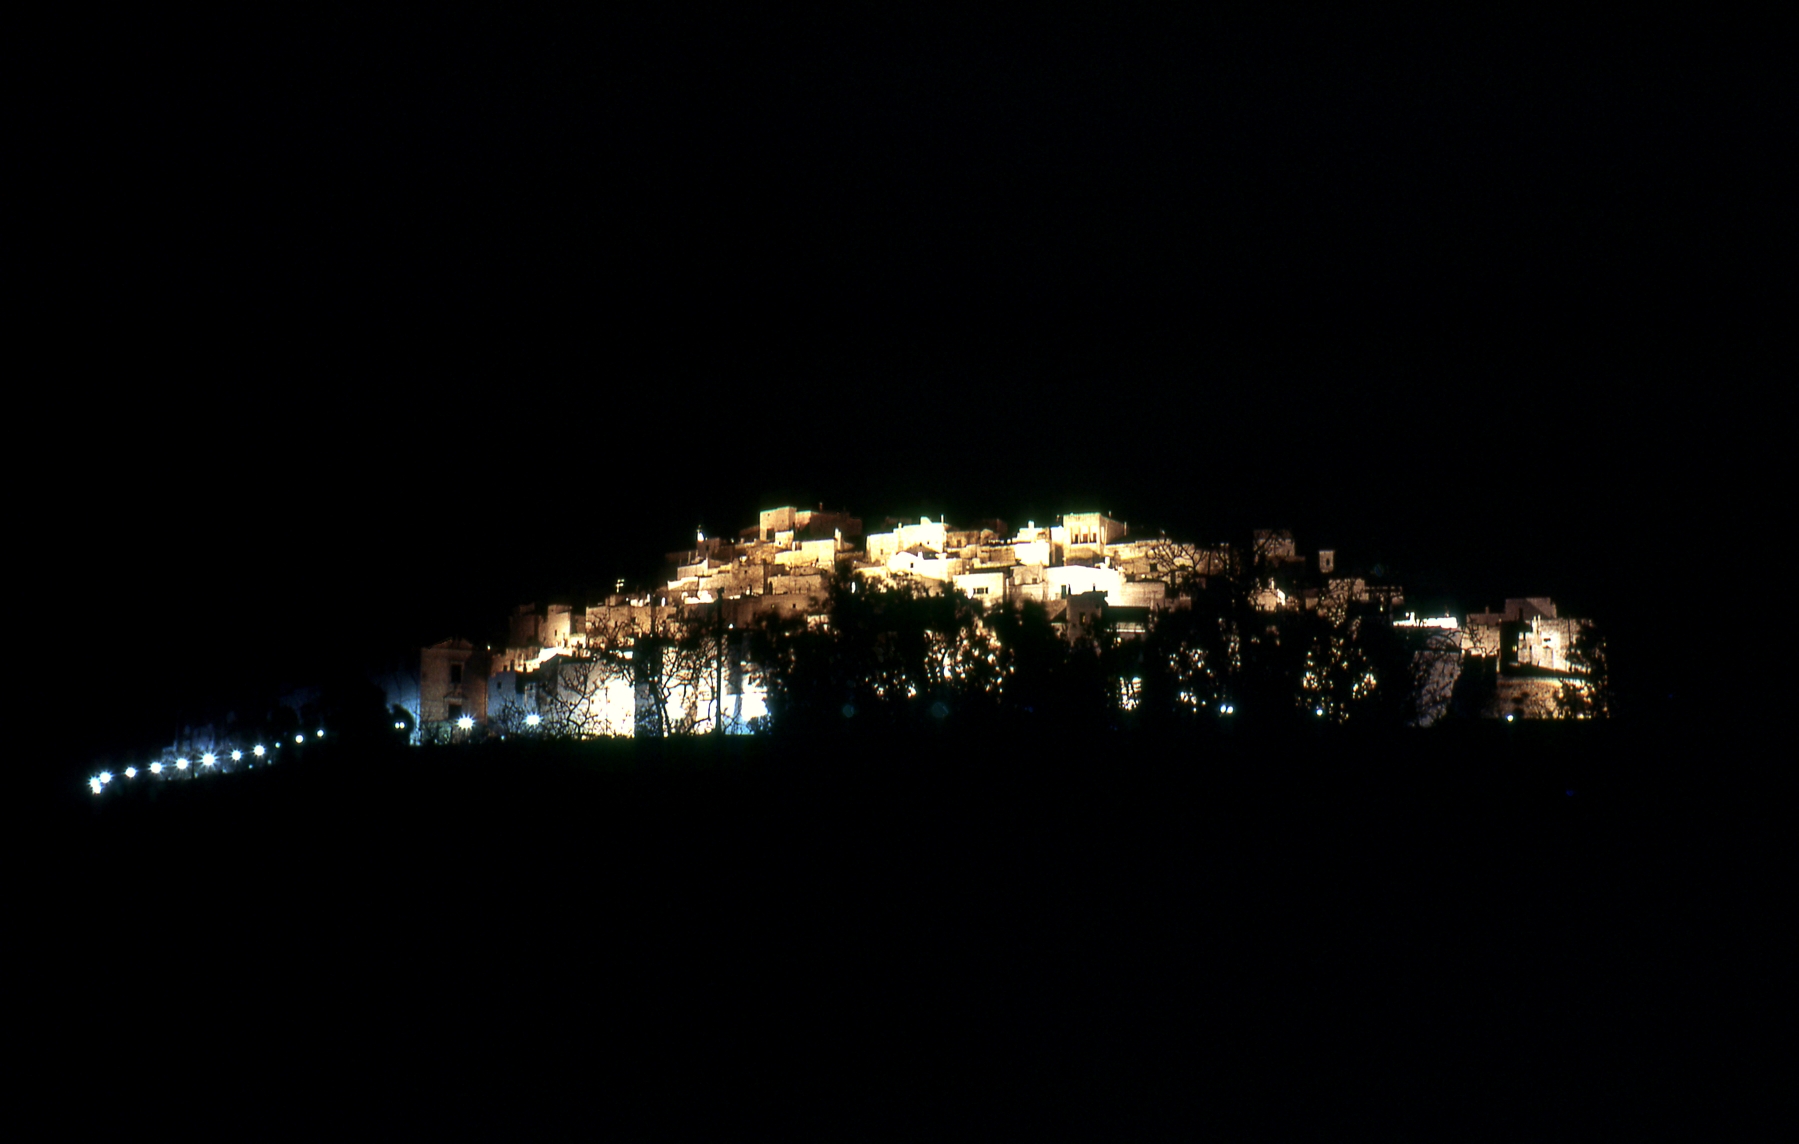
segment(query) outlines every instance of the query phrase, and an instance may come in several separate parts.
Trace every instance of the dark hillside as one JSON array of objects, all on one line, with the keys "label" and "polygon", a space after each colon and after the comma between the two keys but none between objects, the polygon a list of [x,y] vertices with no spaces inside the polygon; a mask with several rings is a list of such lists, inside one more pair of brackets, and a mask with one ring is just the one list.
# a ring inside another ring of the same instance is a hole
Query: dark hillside
[{"label": "dark hillside", "polygon": [[678,1136],[700,1123],[780,1137],[902,1122],[984,1137],[1048,1127],[1082,1135],[1301,1125],[1339,1138],[1402,1129],[1541,1136],[1686,1114],[1737,1115],[1683,1084],[1709,1028],[1743,1027],[1742,988],[1768,956],[1751,941],[1771,838],[1737,799],[1595,728],[1490,728],[1392,739],[1031,741],[960,748],[940,740],[692,742],[318,753],[283,768],[161,788],[155,799],[109,799],[81,821],[64,908],[80,986],[64,997],[83,1069],[141,1078],[145,1117],[302,1118],[326,1128],[356,1108],[388,1127],[611,1124]]}]

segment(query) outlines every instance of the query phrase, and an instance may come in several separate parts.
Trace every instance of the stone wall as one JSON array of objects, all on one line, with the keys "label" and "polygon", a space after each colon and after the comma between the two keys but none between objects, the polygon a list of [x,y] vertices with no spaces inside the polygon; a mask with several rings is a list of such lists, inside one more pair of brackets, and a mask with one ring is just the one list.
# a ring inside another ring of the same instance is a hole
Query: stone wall
[{"label": "stone wall", "polygon": [[466,640],[448,640],[421,650],[419,715],[421,724],[441,723],[458,715],[473,717],[478,724],[486,721],[487,713],[489,664],[486,652],[476,649]]},{"label": "stone wall", "polygon": [[1528,669],[1568,672],[1573,669],[1569,654],[1578,635],[1585,624],[1576,619],[1550,619],[1539,615],[1518,623],[1502,625],[1502,671],[1510,669]]}]

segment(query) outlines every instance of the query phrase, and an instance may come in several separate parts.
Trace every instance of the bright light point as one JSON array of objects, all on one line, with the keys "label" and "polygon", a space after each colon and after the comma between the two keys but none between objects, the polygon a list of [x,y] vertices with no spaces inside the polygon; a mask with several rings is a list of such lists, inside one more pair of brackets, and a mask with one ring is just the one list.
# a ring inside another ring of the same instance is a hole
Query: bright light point
[{"label": "bright light point", "polygon": [[206,752],[202,757],[201,761],[203,765],[208,766],[216,765],[217,760],[216,755],[211,752]]},{"label": "bright light point", "polygon": [[457,721],[457,727],[462,730],[466,731],[474,728],[474,720],[469,716],[461,716]]},{"label": "bright light point", "polygon": [[326,733],[324,729],[317,729],[316,737],[321,739],[324,738]]},{"label": "bright light point", "polygon": [[134,765],[126,768],[124,773],[127,778],[135,778],[138,772]]},{"label": "bright light point", "polygon": [[1508,723],[1515,721],[1515,714],[1509,713],[1504,717]]},{"label": "bright light point", "polygon": [[112,782],[113,775],[109,772],[101,772],[98,778],[102,784],[106,784]]},{"label": "bright light point", "polygon": [[265,747],[260,744],[254,746],[252,752],[258,758],[263,757],[265,753]]},{"label": "bright light point", "polygon": [[243,757],[243,753],[241,749],[234,749],[231,753],[231,759],[235,762],[241,761]]},{"label": "bright light point", "polygon": [[541,725],[541,716],[535,713],[526,716],[524,721],[527,726],[535,727]]},{"label": "bright light point", "polygon": [[1324,709],[1321,707],[1317,707],[1315,710],[1315,715],[1320,716],[1324,716]]},{"label": "bright light point", "polygon": [[185,771],[189,765],[189,761],[185,758],[181,758],[176,761],[176,769]]},{"label": "bright light point", "polygon": [[296,735],[295,741],[296,745],[303,745],[305,738],[303,734]]},{"label": "bright light point", "polygon": [[91,789],[94,794],[98,794],[101,792],[102,784],[99,777],[91,778],[89,784]]},{"label": "bright light point", "polygon": [[393,724],[394,729],[399,730],[403,730],[404,726],[403,722],[397,721]]},{"label": "bright light point", "polygon": [[159,762],[151,764],[150,768],[149,768],[152,774],[159,775],[163,772],[163,765]]}]

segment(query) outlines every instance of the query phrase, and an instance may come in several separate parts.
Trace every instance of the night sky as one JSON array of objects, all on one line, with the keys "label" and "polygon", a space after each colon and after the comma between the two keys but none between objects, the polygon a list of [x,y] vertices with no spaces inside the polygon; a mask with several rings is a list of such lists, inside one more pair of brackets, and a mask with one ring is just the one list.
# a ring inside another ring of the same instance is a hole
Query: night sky
[{"label": "night sky", "polygon": [[1464,612],[1516,595],[1551,595],[1631,639],[1669,584],[1668,553],[1719,546],[1692,533],[1711,518],[1708,412],[1766,375],[1775,155],[1790,143],[1790,111],[1752,30],[1678,25],[1294,20],[1142,25],[1093,18],[1002,23],[825,17],[542,25],[296,21],[116,29],[48,97],[80,129],[60,166],[55,301],[66,333],[42,365],[54,437],[69,442],[44,513],[43,610],[158,665],[114,707],[122,724],[228,682],[308,679],[333,660],[384,657],[497,620],[509,607],[648,574],[697,527],[735,532],[765,506],[821,503],[861,514],[1025,518],[1091,508],[1206,541],[1279,525]]}]

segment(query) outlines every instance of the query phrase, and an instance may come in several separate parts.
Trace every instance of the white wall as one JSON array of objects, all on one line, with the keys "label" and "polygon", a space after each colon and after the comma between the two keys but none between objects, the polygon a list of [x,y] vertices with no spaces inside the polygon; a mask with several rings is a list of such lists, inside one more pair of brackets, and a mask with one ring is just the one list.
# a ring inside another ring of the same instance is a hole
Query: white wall
[{"label": "white wall", "polygon": [[983,604],[1002,604],[1006,598],[1007,575],[1003,572],[978,572],[961,574],[953,577],[954,586],[972,599]]},{"label": "white wall", "polygon": [[902,549],[921,545],[935,552],[944,552],[947,543],[946,528],[942,521],[933,522],[926,518],[921,518],[920,523],[913,525],[902,525],[896,530],[898,535],[898,547]]},{"label": "white wall", "polygon": [[954,558],[947,559],[928,555],[921,556],[909,552],[901,551],[890,557],[887,562],[889,572],[896,574],[908,574],[947,583],[964,570],[965,562]]},{"label": "white wall", "polygon": [[1014,544],[1013,551],[1019,564],[1027,565],[1048,566],[1051,560],[1050,543],[1047,538]]},{"label": "white wall", "polygon": [[1074,565],[1064,565],[1045,569],[1045,579],[1050,597],[1055,598],[1064,595],[1077,595],[1092,591],[1106,592],[1108,605],[1121,606],[1125,604],[1123,589],[1124,579],[1121,571],[1111,568],[1099,568]]}]

